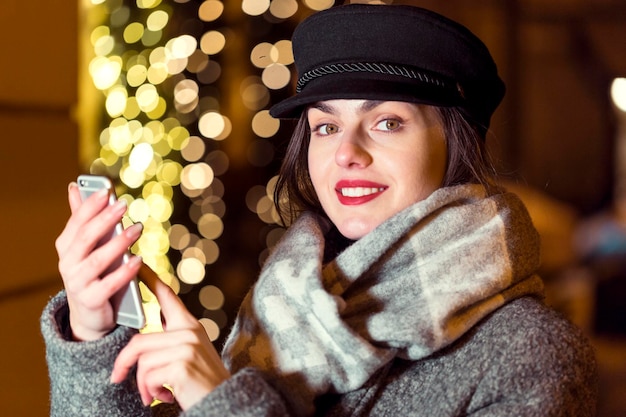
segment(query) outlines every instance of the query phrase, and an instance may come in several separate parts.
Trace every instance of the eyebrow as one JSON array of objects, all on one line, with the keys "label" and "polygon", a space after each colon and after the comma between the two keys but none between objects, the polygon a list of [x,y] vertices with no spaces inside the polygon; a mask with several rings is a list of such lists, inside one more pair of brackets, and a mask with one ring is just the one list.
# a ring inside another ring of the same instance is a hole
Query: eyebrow
[{"label": "eyebrow", "polygon": [[[328,105],[326,102],[317,102],[310,106],[310,108],[314,108],[319,110],[327,114],[336,115],[337,113],[336,107]],[[378,106],[384,102],[383,100],[365,100],[359,107],[357,112],[362,113],[369,111]]]}]

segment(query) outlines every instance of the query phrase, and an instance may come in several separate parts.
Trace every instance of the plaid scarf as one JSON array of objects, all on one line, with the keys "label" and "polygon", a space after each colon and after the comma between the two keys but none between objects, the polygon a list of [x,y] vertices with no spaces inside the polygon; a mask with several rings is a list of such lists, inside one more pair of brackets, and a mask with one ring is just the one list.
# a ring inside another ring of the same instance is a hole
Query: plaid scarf
[{"label": "plaid scarf", "polygon": [[263,369],[299,416],[313,414],[315,397],[327,392],[343,393],[358,389],[378,370],[396,357],[417,361],[452,343],[484,317],[510,300],[524,295],[541,293],[543,288],[540,278],[534,274],[539,264],[539,239],[524,205],[514,194],[503,192],[488,196],[483,186],[464,185],[439,189],[426,199],[405,209],[347,248],[328,264],[322,264],[327,226],[324,220],[310,213],[303,214],[289,229],[273,250],[261,272],[258,282],[245,298],[223,353],[225,362],[232,372],[251,366]]}]

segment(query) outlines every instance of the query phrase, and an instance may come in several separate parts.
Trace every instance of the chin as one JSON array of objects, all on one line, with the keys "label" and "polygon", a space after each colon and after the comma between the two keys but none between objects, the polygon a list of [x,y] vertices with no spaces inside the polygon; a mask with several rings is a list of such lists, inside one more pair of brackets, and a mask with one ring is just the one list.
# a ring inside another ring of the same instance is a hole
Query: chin
[{"label": "chin", "polygon": [[375,227],[370,224],[366,224],[359,222],[348,221],[343,223],[337,226],[340,233],[345,237],[352,240],[357,240],[369,233]]}]

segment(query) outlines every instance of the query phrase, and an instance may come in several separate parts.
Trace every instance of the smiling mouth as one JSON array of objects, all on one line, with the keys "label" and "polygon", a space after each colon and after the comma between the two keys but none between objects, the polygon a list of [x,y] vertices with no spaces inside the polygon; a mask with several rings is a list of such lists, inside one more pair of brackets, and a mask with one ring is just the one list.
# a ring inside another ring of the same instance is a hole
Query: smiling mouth
[{"label": "smiling mouth", "polygon": [[366,187],[352,187],[348,188],[342,188],[338,190],[341,195],[345,197],[360,197],[367,196],[379,193],[385,190],[383,187],[378,188]]}]

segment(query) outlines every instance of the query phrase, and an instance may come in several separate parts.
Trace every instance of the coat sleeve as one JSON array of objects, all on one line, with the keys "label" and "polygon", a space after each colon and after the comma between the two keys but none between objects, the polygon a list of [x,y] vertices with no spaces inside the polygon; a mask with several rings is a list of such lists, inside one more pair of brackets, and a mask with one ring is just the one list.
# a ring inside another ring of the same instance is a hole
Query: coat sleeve
[{"label": "coat sleeve", "polygon": [[111,384],[109,380],[115,359],[119,352],[136,332],[124,327],[119,327],[113,332],[100,340],[87,342],[75,342],[70,340],[69,327],[69,311],[63,290],[46,305],[41,318],[41,328],[46,347],[46,353],[50,382],[50,417],[95,416],[102,417],[170,417],[253,416],[280,417],[289,415],[282,397],[258,370],[250,369],[241,370],[192,407],[183,413],[177,405],[163,404],[153,407],[143,406],[135,384],[134,372],[122,384]]},{"label": "coat sleeve", "polygon": [[221,417],[226,416],[249,417],[286,417],[290,415],[284,401],[278,392],[265,378],[261,372],[250,367],[239,371],[194,406],[184,412],[180,417]]},{"label": "coat sleeve", "polygon": [[134,383],[134,374],[121,384],[111,384],[109,380],[115,359],[118,353],[127,343],[136,331],[120,326],[113,332],[100,340],[85,342],[74,342],[69,339],[69,312],[65,295],[63,291],[50,300],[45,308],[41,317],[41,329],[46,347],[46,356],[50,381],[50,417],[93,416],[118,417],[137,416],[151,416],[150,407],[144,407]]}]

